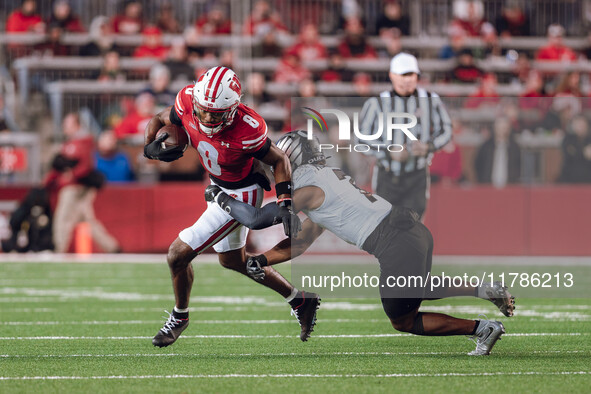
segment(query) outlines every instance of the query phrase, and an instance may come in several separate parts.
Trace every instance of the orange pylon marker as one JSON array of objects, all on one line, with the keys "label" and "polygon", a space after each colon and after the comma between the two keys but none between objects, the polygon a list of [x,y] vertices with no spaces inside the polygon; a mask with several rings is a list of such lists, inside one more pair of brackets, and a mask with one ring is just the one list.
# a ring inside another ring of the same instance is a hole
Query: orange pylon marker
[{"label": "orange pylon marker", "polygon": [[76,226],[75,245],[75,254],[92,254],[92,241],[90,224],[87,222],[81,222]]}]

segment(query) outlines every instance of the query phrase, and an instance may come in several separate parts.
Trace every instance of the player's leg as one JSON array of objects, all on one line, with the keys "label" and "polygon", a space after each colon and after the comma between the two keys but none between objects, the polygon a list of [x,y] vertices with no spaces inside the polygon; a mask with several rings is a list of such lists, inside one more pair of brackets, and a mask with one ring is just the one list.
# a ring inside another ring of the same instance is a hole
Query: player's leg
[{"label": "player's leg", "polygon": [[194,278],[194,273],[191,261],[198,255],[231,233],[239,224],[228,215],[216,204],[208,204],[208,208],[192,226],[181,231],[169,248],[167,258],[172,280],[175,297],[175,305],[167,320],[152,341],[155,346],[163,347],[172,344],[188,326],[189,320],[189,305],[190,295]]},{"label": "player's leg", "polygon": [[167,261],[170,270],[175,298],[175,310],[186,310],[189,306],[190,295],[194,278],[194,271],[191,262],[197,256],[197,252],[179,238],[177,237],[170,246],[167,255]]},{"label": "player's leg", "polygon": [[[313,331],[316,321],[316,313],[321,301],[318,294],[298,290],[278,272],[272,267],[266,266],[265,268],[265,278],[261,281],[256,281],[282,295],[292,308],[292,313],[296,318],[301,328],[300,337],[301,341],[307,341]],[[241,226],[213,247],[218,252],[220,264],[226,268],[230,269],[249,277],[246,271],[246,256],[245,249],[246,239],[249,229],[243,226]]]},{"label": "player's leg", "polygon": [[[454,297],[467,296],[479,298],[489,301],[496,305],[503,314],[508,317],[513,316],[515,305],[515,299],[508,290],[507,286],[505,286],[500,282],[478,284],[478,286],[465,283],[461,286],[452,286],[451,281],[446,282],[445,278],[431,275],[430,280],[426,287],[426,293],[422,300],[433,300]],[[433,247],[433,239],[429,230],[423,226],[423,230],[428,234],[424,235],[429,238],[429,246],[427,266],[427,272],[431,272]]]},{"label": "player's leg", "polygon": [[[402,291],[390,291],[386,288],[380,288],[382,295],[382,303],[385,311],[395,329],[417,335],[431,336],[474,335],[477,339],[477,347],[473,354],[478,355],[488,354],[496,342],[505,331],[502,323],[485,320],[473,320],[456,318],[445,314],[428,312],[418,312],[423,298],[405,298],[400,295],[420,295],[420,289],[412,288]],[[393,262],[398,264],[386,264],[382,261],[382,275],[402,275],[408,277],[415,275],[419,275],[425,278],[431,269],[432,263],[433,242],[431,234],[426,227],[419,223],[410,230],[400,233],[395,239],[395,245],[392,250],[397,249],[398,253]],[[401,261],[407,264],[400,265]]]}]

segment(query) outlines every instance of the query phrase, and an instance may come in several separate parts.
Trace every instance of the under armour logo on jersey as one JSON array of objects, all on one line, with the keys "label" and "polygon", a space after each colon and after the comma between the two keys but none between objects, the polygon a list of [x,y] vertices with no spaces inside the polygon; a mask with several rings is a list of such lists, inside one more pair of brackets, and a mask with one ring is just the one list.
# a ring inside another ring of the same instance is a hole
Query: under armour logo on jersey
[{"label": "under armour logo on jersey", "polygon": [[229,148],[230,146],[230,144],[226,142],[221,141],[220,143],[221,145],[226,147]]},{"label": "under armour logo on jersey", "polygon": [[195,129],[197,130],[197,126],[192,122],[189,122],[190,126]]}]

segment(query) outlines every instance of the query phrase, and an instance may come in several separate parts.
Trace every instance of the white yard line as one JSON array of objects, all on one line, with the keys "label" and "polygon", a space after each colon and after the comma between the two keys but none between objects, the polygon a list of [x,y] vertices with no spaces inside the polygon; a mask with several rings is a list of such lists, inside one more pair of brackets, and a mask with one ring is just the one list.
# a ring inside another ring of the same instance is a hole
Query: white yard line
[{"label": "white yard line", "polygon": [[[142,264],[166,264],[166,254],[133,254],[129,253],[113,254],[96,254],[84,255],[48,253],[37,253],[18,254],[12,253],[0,254],[0,263],[83,263],[102,264],[119,263]],[[496,266],[508,265],[512,267],[521,266],[591,266],[591,258],[584,256],[579,257],[575,256],[434,256],[434,265],[462,265],[481,266],[485,265]],[[298,258],[295,263],[307,264],[312,263],[317,265],[319,260],[326,264],[353,264],[357,263],[368,264],[376,264],[375,258],[365,255],[325,255],[307,254]],[[195,261],[200,264],[217,264],[218,258],[215,254],[199,255]]]},{"label": "white yard line", "polygon": [[[323,352],[321,353],[238,353],[234,354],[182,353],[166,353],[160,354],[156,353],[118,354],[75,354],[55,355],[51,354],[37,355],[20,355],[0,354],[0,358],[105,358],[128,357],[218,357],[222,356],[239,357],[265,357],[274,356],[279,357],[290,356],[288,357],[297,356],[304,357],[311,356],[315,357],[322,356],[378,356],[385,355],[389,356],[402,355],[463,355],[467,353],[463,352]],[[572,350],[548,350],[546,351],[528,351],[527,354],[566,354],[587,353],[590,351]]]},{"label": "white yard line", "polygon": [[552,372],[527,371],[523,372],[512,372],[501,371],[497,372],[467,373],[404,373],[382,374],[211,374],[189,375],[137,375],[133,376],[121,375],[93,376],[28,376],[0,377],[0,380],[105,380],[132,379],[208,379],[231,378],[388,378],[417,377],[477,377],[500,376],[518,376],[522,375],[526,376],[579,375],[590,375],[591,371],[574,371]]},{"label": "white yard line", "polygon": [[[124,340],[147,339],[152,339],[152,336],[39,336],[17,337],[12,336],[10,337],[0,337],[0,340],[92,340]],[[291,335],[183,335],[182,337],[186,339],[212,339],[229,338],[233,339],[280,338],[294,338],[297,336]],[[413,334],[399,333],[391,333],[387,334],[338,334],[314,335],[313,338],[384,338],[414,336]],[[590,335],[591,333],[512,333],[504,334],[504,337],[528,337],[551,336],[583,336]]]}]

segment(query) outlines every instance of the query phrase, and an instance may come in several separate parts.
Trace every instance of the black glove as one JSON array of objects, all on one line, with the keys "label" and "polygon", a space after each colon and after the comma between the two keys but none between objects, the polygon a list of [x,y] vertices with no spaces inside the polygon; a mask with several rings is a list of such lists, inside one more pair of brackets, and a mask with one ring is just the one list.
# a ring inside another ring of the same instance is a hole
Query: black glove
[{"label": "black glove", "polygon": [[146,158],[158,160],[166,162],[171,162],[178,159],[183,156],[184,149],[180,146],[164,147],[163,141],[167,139],[169,135],[168,133],[164,132],[157,138],[152,142],[144,146],[144,155]]},{"label": "black glove", "polygon": [[298,233],[301,229],[301,222],[299,218],[293,211],[290,198],[286,198],[278,201],[279,209],[279,213],[274,219],[274,224],[283,223],[284,231],[286,236],[291,237],[296,237]]},{"label": "black glove", "polygon": [[215,185],[209,185],[205,190],[204,195],[205,193],[205,199],[208,203],[209,202],[215,201],[215,199],[219,194],[223,192],[219,186]]},{"label": "black glove", "polygon": [[249,256],[246,263],[246,270],[248,275],[256,281],[260,281],[264,280],[265,276],[265,272],[263,267],[267,266],[267,258],[263,255],[256,256]]}]

